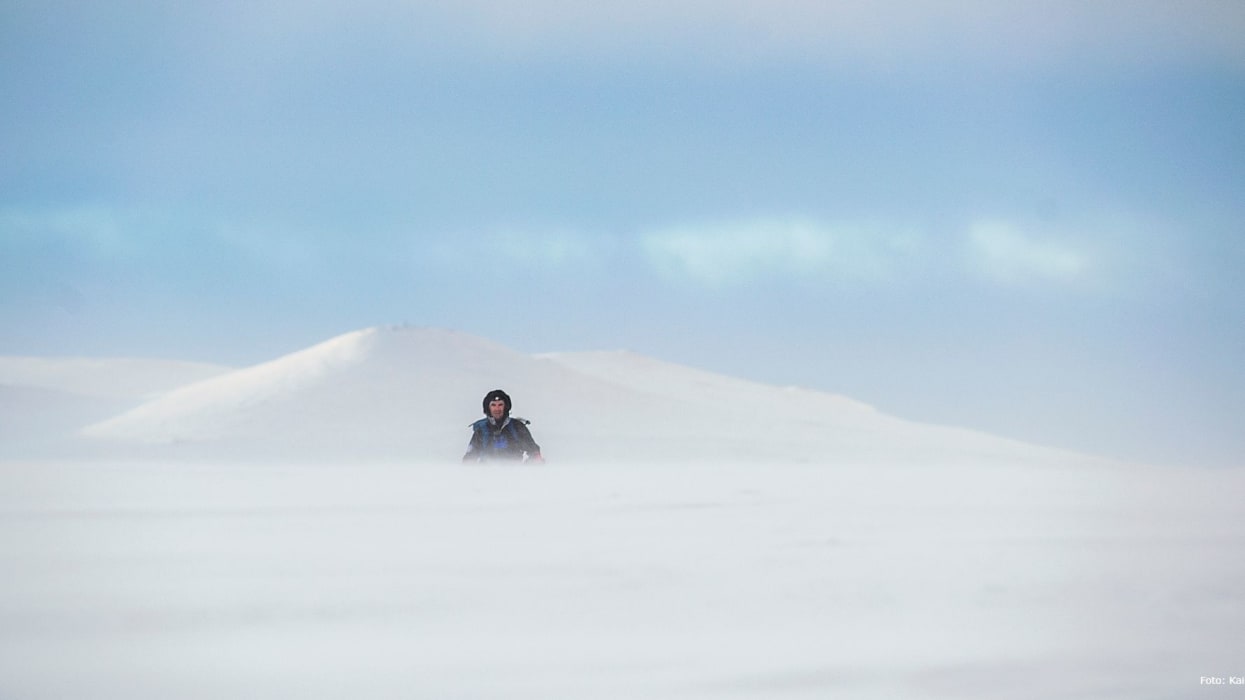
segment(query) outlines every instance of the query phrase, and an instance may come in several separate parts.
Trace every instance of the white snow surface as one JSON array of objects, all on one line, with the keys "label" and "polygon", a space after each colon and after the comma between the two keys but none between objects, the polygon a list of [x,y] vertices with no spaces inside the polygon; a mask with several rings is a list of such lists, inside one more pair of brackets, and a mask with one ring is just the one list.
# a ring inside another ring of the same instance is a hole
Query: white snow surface
[{"label": "white snow surface", "polygon": [[1241,675],[1245,599],[1241,473],[1068,466],[687,463],[488,465],[167,463],[166,462],[0,463],[0,697],[27,700],[78,698],[141,700],[237,698],[752,698],[1168,699],[1237,694],[1235,689],[1200,687],[1200,676]]},{"label": "white snow surface", "polygon": [[[742,381],[621,352],[526,355],[462,333],[399,327],[368,329],[253,367],[192,377],[175,389],[135,375],[133,389],[113,385],[100,400],[125,403],[110,417],[96,416],[72,450],[32,458],[0,451],[0,698],[138,700],[245,698],[549,698],[1166,699],[1236,694],[1244,688],[1202,686],[1203,677],[1245,677],[1245,508],[1242,470],[1165,469],[1114,463],[961,430],[903,422],[845,397]],[[507,388],[551,460],[542,466],[457,464],[485,390]],[[10,370],[6,422],[34,404],[51,410],[84,393],[73,380],[56,385],[43,365],[44,383]]]}]

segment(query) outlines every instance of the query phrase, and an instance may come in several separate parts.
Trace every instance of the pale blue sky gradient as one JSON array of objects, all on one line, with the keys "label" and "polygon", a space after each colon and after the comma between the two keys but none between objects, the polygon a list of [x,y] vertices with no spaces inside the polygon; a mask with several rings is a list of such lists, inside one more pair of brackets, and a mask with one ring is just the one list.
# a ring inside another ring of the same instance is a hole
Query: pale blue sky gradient
[{"label": "pale blue sky gradient", "polygon": [[4,2],[0,14],[0,354],[157,356],[240,364],[261,361],[363,326],[401,322],[459,328],[529,352],[622,348],[744,377],[845,393],[896,414],[1112,456],[1176,464],[1242,464],[1245,451],[1245,4],[1229,2],[1050,2],[1014,10],[998,3],[638,2],[620,8],[590,3],[467,1],[448,9],[413,2]]}]

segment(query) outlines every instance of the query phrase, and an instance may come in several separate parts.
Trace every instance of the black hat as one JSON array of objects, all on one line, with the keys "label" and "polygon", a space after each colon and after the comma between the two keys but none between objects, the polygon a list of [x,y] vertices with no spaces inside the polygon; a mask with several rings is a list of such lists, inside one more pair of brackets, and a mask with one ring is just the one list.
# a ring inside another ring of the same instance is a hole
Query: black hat
[{"label": "black hat", "polygon": [[512,406],[512,401],[508,394],[504,391],[500,389],[494,389],[485,396],[482,402],[482,407],[483,411],[486,416],[490,415],[489,406],[491,402],[499,400],[505,403],[505,414],[508,415]]}]

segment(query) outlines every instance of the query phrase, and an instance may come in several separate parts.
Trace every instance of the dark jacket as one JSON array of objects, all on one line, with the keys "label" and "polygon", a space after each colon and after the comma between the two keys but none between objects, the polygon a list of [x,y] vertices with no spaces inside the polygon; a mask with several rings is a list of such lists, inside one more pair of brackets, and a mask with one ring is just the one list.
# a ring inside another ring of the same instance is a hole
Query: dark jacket
[{"label": "dark jacket", "polygon": [[535,443],[527,426],[530,421],[520,418],[508,416],[496,422],[491,418],[483,418],[472,424],[473,433],[466,452],[463,458],[463,462],[502,460],[522,461],[524,458],[540,460],[540,447]]}]

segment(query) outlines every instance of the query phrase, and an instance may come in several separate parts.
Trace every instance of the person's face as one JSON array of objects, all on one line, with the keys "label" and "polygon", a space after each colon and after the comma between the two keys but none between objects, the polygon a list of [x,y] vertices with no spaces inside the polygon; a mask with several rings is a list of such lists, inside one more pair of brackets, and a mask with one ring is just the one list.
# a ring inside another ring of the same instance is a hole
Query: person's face
[{"label": "person's face", "polygon": [[495,419],[500,419],[505,414],[505,405],[504,401],[498,400],[494,400],[489,403],[490,416]]}]

